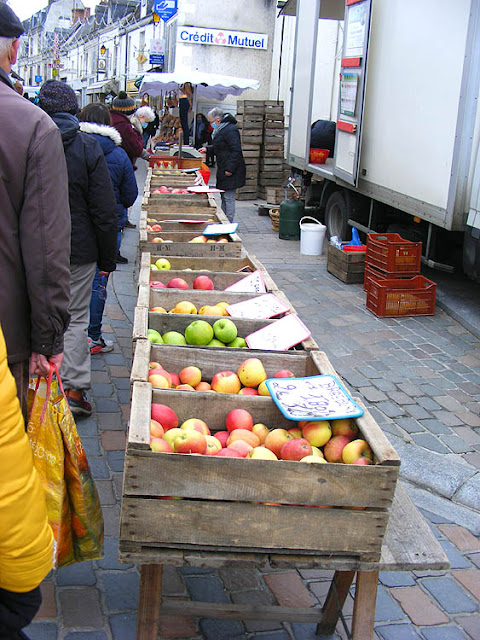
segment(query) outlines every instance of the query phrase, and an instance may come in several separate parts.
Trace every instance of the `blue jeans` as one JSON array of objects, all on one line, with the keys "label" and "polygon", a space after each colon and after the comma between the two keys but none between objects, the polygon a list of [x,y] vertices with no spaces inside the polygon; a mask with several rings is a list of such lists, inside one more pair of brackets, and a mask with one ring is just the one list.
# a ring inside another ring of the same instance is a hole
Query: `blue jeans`
[{"label": "blue jeans", "polygon": [[236,192],[235,188],[230,190],[227,190],[221,193],[221,197],[222,209],[230,222],[233,222],[235,214],[235,198]]},{"label": "blue jeans", "polygon": [[88,329],[88,336],[93,340],[98,340],[101,336],[102,319],[107,296],[107,289],[108,277],[99,275],[99,271],[97,266],[92,286],[92,292],[90,304],[90,321]]}]

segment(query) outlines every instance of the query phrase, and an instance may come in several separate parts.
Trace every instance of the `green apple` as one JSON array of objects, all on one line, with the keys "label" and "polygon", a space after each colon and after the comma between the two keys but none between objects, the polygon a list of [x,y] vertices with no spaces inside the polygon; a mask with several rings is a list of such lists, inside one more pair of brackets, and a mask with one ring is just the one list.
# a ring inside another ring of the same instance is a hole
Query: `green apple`
[{"label": "green apple", "polygon": [[213,326],[213,330],[216,338],[226,344],[231,342],[237,338],[237,328],[233,321],[227,318],[223,318],[216,321]]},{"label": "green apple", "polygon": [[185,332],[185,337],[187,344],[196,345],[206,345],[214,338],[214,332],[210,324],[203,320],[195,320],[186,327]]},{"label": "green apple", "polygon": [[224,344],[224,343],[214,338],[207,344],[207,346],[222,347],[226,346]]},{"label": "green apple", "polygon": [[150,270],[159,270],[157,266],[155,265],[157,264],[151,264]]},{"label": "green apple", "polygon": [[186,345],[186,341],[184,336],[180,332],[172,331],[168,331],[163,336],[163,341],[165,344],[176,345]]},{"label": "green apple", "polygon": [[156,344],[161,344],[164,342],[159,332],[153,329],[148,329],[147,332],[147,338],[151,343]]},{"label": "green apple", "polygon": [[247,345],[245,339],[240,337],[239,336],[225,346],[229,347],[238,348],[243,348],[247,347]]},{"label": "green apple", "polygon": [[159,258],[155,263],[156,267],[160,270],[170,270],[171,268],[170,262],[165,258]]}]

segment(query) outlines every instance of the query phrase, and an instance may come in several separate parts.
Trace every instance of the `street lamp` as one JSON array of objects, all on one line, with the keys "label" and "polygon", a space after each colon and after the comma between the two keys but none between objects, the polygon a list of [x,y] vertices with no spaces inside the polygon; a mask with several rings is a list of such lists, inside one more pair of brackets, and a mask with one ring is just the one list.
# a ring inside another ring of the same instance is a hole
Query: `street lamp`
[{"label": "street lamp", "polygon": [[103,43],[100,49],[100,52],[102,56],[104,56],[106,52],[106,48],[104,44]]}]

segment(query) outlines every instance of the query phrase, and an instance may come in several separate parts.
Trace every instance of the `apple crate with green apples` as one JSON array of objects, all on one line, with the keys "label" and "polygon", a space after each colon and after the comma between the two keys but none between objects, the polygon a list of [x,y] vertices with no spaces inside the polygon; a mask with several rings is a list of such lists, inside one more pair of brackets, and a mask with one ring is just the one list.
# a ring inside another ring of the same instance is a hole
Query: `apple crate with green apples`
[{"label": "apple crate with green apples", "polygon": [[[148,284],[153,280],[161,279],[168,276],[162,271],[174,271],[176,276],[187,278],[191,272],[196,272],[196,275],[206,274],[213,279],[215,288],[222,290],[244,278],[254,271],[260,271],[267,291],[277,291],[278,287],[263,265],[255,256],[246,253],[244,248],[240,257],[234,258],[216,256],[205,258],[201,257],[161,256],[155,253],[145,252],[141,253],[139,284]],[[185,272],[180,274],[177,272]]]},{"label": "apple crate with green apples", "polygon": [[[197,429],[188,430],[184,423],[204,421],[212,435],[228,430],[230,439],[234,425],[228,424],[229,416],[238,416],[239,399],[233,395],[195,394],[173,390],[168,393],[153,389],[149,383],[134,382],[125,462],[120,531],[120,553],[140,554],[159,546],[199,551],[267,552],[271,553],[357,557],[363,560],[378,560],[397,481],[400,459],[368,411],[355,420],[358,436],[367,443],[372,459],[370,464],[346,464],[334,462],[310,464],[294,459],[283,460],[229,457],[216,455],[190,455],[152,451],[150,430],[152,415],[162,419],[175,447],[181,450],[187,436],[171,431],[181,424],[189,434]],[[285,418],[272,401],[260,402],[254,397],[241,398],[241,407],[249,412],[256,425],[265,425],[278,433],[296,425]]]},{"label": "apple crate with green apples", "polygon": [[[237,338],[245,338],[255,331],[272,324],[276,320],[260,320],[240,318],[228,318],[224,316],[194,315],[183,313],[157,313],[149,311],[146,307],[136,306],[135,311],[133,333],[133,352],[136,348],[136,343],[140,340],[149,340],[166,349],[171,345],[183,346],[187,344],[194,345],[198,348],[210,350],[225,346]],[[300,351],[318,350],[318,346],[313,338],[309,337],[298,344],[291,350]],[[222,333],[218,330],[219,325],[229,330]],[[213,330],[216,322],[218,328]],[[243,353],[246,348],[241,347]],[[239,348],[235,346],[231,348]]]},{"label": "apple crate with green apples", "polygon": [[219,255],[231,257],[240,257],[242,253],[242,243],[239,235],[235,233],[222,236],[207,236],[190,231],[166,232],[162,231],[158,232],[149,232],[145,229],[139,229],[140,247],[140,251],[154,251],[164,256],[202,256],[206,258],[212,255]]},{"label": "apple crate with green apples", "polygon": [[[324,374],[336,375],[335,371],[324,351],[300,351],[278,352],[256,350],[252,352],[236,348],[219,348],[214,359],[208,350],[187,346],[177,346],[171,345],[169,349],[163,349],[162,345],[152,343],[148,340],[137,341],[131,372],[131,384],[137,381],[150,382],[154,388],[163,388],[168,391],[179,384],[186,384],[198,391],[215,391],[229,394],[254,396],[263,401],[270,401],[270,394],[264,382],[267,378],[303,377]],[[169,387],[163,380],[164,371],[171,375]],[[153,377],[159,374],[158,381]]]}]

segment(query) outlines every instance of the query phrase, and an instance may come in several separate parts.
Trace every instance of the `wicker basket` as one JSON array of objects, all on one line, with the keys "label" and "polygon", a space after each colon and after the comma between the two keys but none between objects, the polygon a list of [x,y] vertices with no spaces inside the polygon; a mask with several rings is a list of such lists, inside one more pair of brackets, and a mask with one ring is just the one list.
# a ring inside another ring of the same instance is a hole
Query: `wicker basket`
[{"label": "wicker basket", "polygon": [[280,210],[277,208],[272,208],[269,210],[269,214],[272,222],[272,226],[275,231],[279,231],[279,224]]}]

